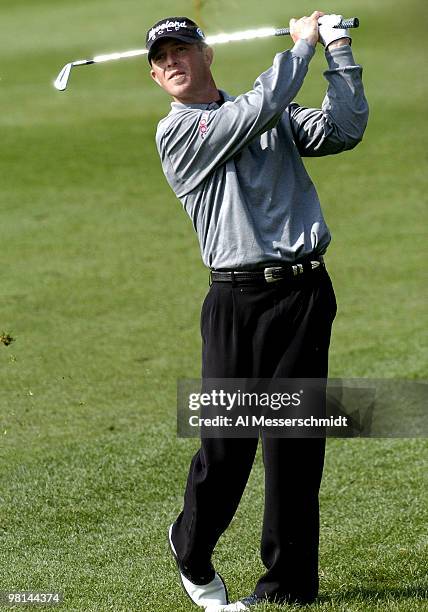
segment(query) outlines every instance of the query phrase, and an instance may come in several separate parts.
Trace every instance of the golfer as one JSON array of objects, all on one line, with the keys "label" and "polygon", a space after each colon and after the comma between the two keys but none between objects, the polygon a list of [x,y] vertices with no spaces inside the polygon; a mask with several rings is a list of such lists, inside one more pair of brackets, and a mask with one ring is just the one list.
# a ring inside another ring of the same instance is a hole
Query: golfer
[{"label": "golfer", "polygon": [[[169,17],[158,22],[148,31],[146,43],[152,78],[172,98],[171,111],[158,125],[156,141],[165,177],[191,219],[198,236],[203,262],[210,269],[211,284],[201,312],[202,378],[327,378],[329,340],[337,305],[323,257],[331,240],[317,194],[301,158],[335,154],[354,148],[362,139],[369,113],[361,78],[362,68],[354,62],[348,30],[334,28],[341,17],[316,11],[311,16],[289,21],[294,47],[275,56],[272,65],[256,79],[253,89],[235,98],[217,87],[212,74],[213,50],[205,44],[203,31],[187,17]],[[232,520],[245,487],[256,452],[258,439],[202,438],[201,447],[191,461],[182,511],[170,528],[169,539],[185,591],[197,606],[219,610],[245,610],[263,601],[311,603],[318,594],[319,490],[323,467],[325,443],[324,438],[262,438],[265,473],[265,506],[260,555],[267,571],[240,601],[229,604],[226,586],[210,562],[218,540]],[[302,85],[318,41],[325,47],[327,91],[321,109],[305,108],[294,101]],[[342,206],[347,206],[346,194],[337,192]]]}]

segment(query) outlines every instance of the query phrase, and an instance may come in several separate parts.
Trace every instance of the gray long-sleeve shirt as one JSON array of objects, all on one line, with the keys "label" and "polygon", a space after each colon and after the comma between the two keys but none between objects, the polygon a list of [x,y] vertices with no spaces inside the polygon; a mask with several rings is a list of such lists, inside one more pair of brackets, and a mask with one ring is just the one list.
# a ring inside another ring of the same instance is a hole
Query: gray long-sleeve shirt
[{"label": "gray long-sleeve shirt", "polygon": [[350,46],[346,45],[326,52],[328,69],[324,74],[329,84],[321,109],[309,109],[292,102],[302,85],[315,49],[304,40],[299,40],[292,49],[276,55],[272,67],[258,77],[252,90],[235,98],[223,92],[224,104],[184,104],[173,102],[170,113],[158,125],[156,140],[165,176],[191,218],[199,239],[202,257],[206,266],[216,269],[249,269],[269,263],[293,262],[309,256],[324,254],[330,241],[330,234],[323,217],[316,190],[301,160],[301,156],[323,156],[353,148],[362,138],[367,123],[368,111],[361,78],[362,68],[355,64]]}]

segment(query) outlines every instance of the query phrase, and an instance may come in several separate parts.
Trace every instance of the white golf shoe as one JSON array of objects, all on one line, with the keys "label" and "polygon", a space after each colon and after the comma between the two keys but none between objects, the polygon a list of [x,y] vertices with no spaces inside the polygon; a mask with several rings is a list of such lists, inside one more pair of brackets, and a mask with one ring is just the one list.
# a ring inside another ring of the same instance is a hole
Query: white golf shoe
[{"label": "white golf shoe", "polygon": [[238,601],[224,606],[223,605],[212,607],[206,608],[206,612],[240,612],[249,611],[249,608],[240,601]]},{"label": "white golf shoe", "polygon": [[209,609],[205,612],[242,612],[246,611],[250,612],[250,608],[258,604],[264,603],[268,600],[259,598],[256,594],[252,594],[237,601],[224,606],[219,606],[215,608]]},{"label": "white golf shoe", "polygon": [[207,610],[207,612],[216,612],[224,606],[228,604],[228,598],[226,586],[223,580],[219,574],[215,573],[214,578],[206,584],[196,584],[192,582],[182,573],[176,551],[172,541],[172,530],[173,524],[169,529],[169,544],[173,555],[177,565],[182,585],[186,593],[195,604]]}]

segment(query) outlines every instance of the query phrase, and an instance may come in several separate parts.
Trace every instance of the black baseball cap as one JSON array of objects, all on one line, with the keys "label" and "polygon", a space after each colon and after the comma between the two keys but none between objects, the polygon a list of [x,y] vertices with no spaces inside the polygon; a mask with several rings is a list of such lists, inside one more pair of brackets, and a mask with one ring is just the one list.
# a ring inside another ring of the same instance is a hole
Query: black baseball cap
[{"label": "black baseball cap", "polygon": [[146,37],[146,47],[148,51],[148,59],[150,63],[154,52],[153,46],[162,38],[174,38],[187,43],[191,44],[205,40],[205,35],[196,23],[187,17],[169,17],[161,20],[154,24],[148,31]]}]

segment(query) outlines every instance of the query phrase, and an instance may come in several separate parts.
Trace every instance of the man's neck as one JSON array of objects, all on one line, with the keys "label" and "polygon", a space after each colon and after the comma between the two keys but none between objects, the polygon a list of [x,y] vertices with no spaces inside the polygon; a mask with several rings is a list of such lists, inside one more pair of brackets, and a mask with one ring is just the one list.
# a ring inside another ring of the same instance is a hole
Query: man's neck
[{"label": "man's neck", "polygon": [[220,92],[214,84],[203,91],[191,95],[178,98],[179,97],[173,97],[173,101],[184,104],[209,104],[214,102],[218,102],[222,97]]}]

